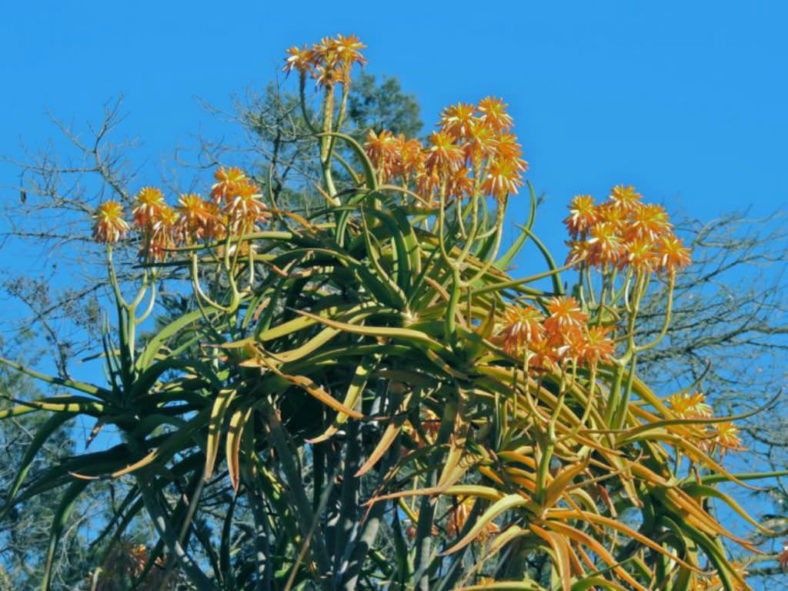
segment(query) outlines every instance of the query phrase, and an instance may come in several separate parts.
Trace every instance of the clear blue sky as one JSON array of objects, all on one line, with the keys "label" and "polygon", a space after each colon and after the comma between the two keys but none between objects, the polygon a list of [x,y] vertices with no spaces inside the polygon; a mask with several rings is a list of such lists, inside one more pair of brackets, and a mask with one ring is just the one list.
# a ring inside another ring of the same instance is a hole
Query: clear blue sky
[{"label": "clear blue sky", "polygon": [[[650,198],[685,208],[692,215],[707,217],[751,204],[758,214],[785,208],[788,203],[788,174],[784,173],[788,136],[788,37],[784,33],[788,2],[635,2],[631,1],[505,2],[334,2],[169,2],[49,1],[5,2],[0,17],[0,72],[4,82],[0,100],[0,154],[17,155],[20,138],[36,147],[57,134],[46,118],[46,111],[76,122],[100,118],[102,102],[123,92],[130,116],[124,132],[139,137],[153,163],[187,140],[198,124],[210,131],[215,124],[201,109],[194,97],[229,106],[231,92],[262,86],[280,68],[284,48],[338,32],[356,32],[368,45],[369,71],[399,76],[405,89],[421,99],[425,123],[433,124],[442,106],[460,100],[475,100],[489,93],[503,96],[510,105],[531,167],[529,178],[551,199],[543,212],[543,228],[555,227],[569,198],[580,191],[601,194],[614,183],[633,183]],[[5,167],[0,185],[14,184]]]}]

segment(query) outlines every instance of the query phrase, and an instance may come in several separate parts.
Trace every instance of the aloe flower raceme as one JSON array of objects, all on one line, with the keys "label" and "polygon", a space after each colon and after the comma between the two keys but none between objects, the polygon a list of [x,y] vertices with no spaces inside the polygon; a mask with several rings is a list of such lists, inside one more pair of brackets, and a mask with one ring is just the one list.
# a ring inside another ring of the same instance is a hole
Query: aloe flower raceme
[{"label": "aloe flower raceme", "polygon": [[[685,391],[656,394],[637,374],[638,355],[658,344],[671,317],[672,294],[665,300],[665,328],[655,339],[643,340],[637,322],[641,300],[655,282],[671,286],[690,254],[674,234],[665,209],[645,202],[632,186],[617,186],[600,205],[587,195],[573,199],[567,221],[571,251],[568,264],[560,268],[536,235],[534,190],[522,178],[527,168],[505,104],[497,97],[448,107],[427,144],[383,131],[370,133],[363,147],[341,132],[346,95],[333,95],[351,83],[352,64],[363,62],[357,37],[340,37],[289,52],[286,69],[314,78],[323,99],[322,119],[313,126],[327,207],[311,214],[269,210],[268,187],[236,167],[219,168],[208,200],[184,194],[173,210],[159,190],[143,189],[132,212],[142,240],[146,277],[137,296],[128,303],[112,269],[119,329],[104,336],[108,385],[55,380],[75,390],[73,395],[25,402],[1,412],[5,417],[28,412],[52,412],[20,470],[5,510],[46,488],[65,487],[50,551],[55,551],[62,516],[79,493],[98,479],[125,479],[129,484],[121,515],[101,540],[108,556],[135,518],[153,524],[168,557],[167,572],[178,571],[198,589],[403,589],[745,589],[744,564],[731,562],[731,547],[754,552],[752,544],[718,521],[711,505],[725,504],[753,526],[755,522],[716,484],[727,481],[747,488],[754,476],[730,473],[723,456],[741,448],[733,417],[718,417],[688,376]],[[123,436],[114,447],[80,454],[32,483],[25,480],[29,463],[50,431],[80,414],[114,426]],[[189,277],[195,307],[143,339],[136,334],[154,306],[162,266]],[[509,201],[531,203],[521,234],[504,250],[501,234]],[[514,278],[508,272],[518,251],[531,244],[545,260],[530,276]],[[219,504],[224,523],[213,535],[195,525]],[[105,218],[97,217],[97,241],[114,243]],[[571,295],[565,292],[565,273],[578,271]]]}]

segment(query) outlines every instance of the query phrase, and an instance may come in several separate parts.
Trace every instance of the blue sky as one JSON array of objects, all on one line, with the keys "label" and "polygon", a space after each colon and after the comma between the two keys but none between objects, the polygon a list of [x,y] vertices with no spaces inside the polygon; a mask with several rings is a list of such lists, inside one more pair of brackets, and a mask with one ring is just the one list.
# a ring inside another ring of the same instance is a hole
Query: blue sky
[{"label": "blue sky", "polygon": [[[421,99],[425,122],[433,123],[442,106],[460,100],[475,100],[487,94],[502,95],[511,106],[531,169],[529,177],[550,199],[542,214],[544,227],[555,227],[569,198],[580,191],[602,195],[613,183],[633,183],[649,197],[703,218],[751,205],[756,213],[769,213],[788,204],[788,176],[783,171],[788,133],[788,78],[785,74],[788,40],[781,30],[788,17],[788,4],[777,2],[640,2],[610,1],[465,3],[461,2],[327,2],[109,2],[83,1],[5,3],[0,17],[0,74],[6,83],[0,97],[0,154],[16,156],[21,138],[35,148],[57,134],[46,118],[47,110],[68,121],[98,120],[104,100],[125,92],[129,118],[123,131],[142,140],[143,153],[155,164],[199,126],[208,133],[219,126],[200,108],[195,96],[228,107],[232,92],[262,86],[279,70],[284,48],[338,32],[356,32],[368,45],[369,71],[399,76],[405,89]],[[3,167],[3,187],[15,182]]]}]

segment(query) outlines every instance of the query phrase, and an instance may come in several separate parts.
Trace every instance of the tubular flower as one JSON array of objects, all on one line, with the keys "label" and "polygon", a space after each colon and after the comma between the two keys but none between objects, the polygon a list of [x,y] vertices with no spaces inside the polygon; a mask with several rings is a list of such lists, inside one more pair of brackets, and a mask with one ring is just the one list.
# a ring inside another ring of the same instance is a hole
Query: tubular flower
[{"label": "tubular flower", "polygon": [[483,184],[483,190],[499,200],[505,199],[510,194],[517,194],[519,186],[523,186],[523,181],[515,163],[508,159],[497,159],[490,162],[485,180]]},{"label": "tubular flower", "polygon": [[122,204],[116,201],[106,201],[98,206],[93,215],[95,222],[93,229],[93,237],[97,242],[109,244],[113,244],[124,238],[130,227],[124,218],[124,212]]},{"label": "tubular flower", "polygon": [[406,140],[404,136],[399,136],[399,147],[400,153],[394,173],[400,175],[406,182],[410,176],[419,174],[424,169],[423,151],[423,147],[420,141],[416,139],[412,139]]},{"label": "tubular flower", "polygon": [[691,394],[675,394],[668,397],[667,402],[671,410],[677,417],[685,419],[700,418],[708,418],[712,416],[712,409],[706,402],[704,393],[699,392],[695,392]]},{"label": "tubular flower", "polygon": [[543,324],[544,316],[535,308],[531,306],[511,306],[504,311],[502,323],[503,327],[497,337],[497,341],[501,343],[504,350],[507,354],[514,356],[520,356],[525,348],[528,348],[530,344],[542,338],[544,334],[544,328]]},{"label": "tubular flower", "polygon": [[177,242],[181,243],[208,238],[214,233],[214,226],[218,223],[216,207],[196,194],[182,194],[179,199],[177,209],[181,216],[178,221],[175,232]]},{"label": "tubular flower", "polygon": [[444,109],[441,115],[440,125],[441,129],[451,136],[456,139],[468,137],[476,121],[475,115],[476,109],[475,105],[464,103],[460,103],[447,107]]},{"label": "tubular flower", "polygon": [[738,435],[740,430],[730,422],[724,422],[716,425],[715,435],[713,441],[720,449],[721,455],[727,450],[735,451],[744,449],[740,438]]},{"label": "tubular flower", "polygon": [[608,336],[611,331],[611,327],[593,326],[588,329],[580,343],[579,350],[579,361],[591,367],[595,366],[600,362],[604,362],[608,361],[614,353],[614,343]]},{"label": "tubular flower", "polygon": [[234,167],[221,167],[213,174],[216,181],[211,188],[211,196],[217,204],[223,199],[225,200],[234,198],[240,192],[246,190],[249,180],[245,173],[241,169]]},{"label": "tubular flower", "polygon": [[253,227],[256,222],[266,220],[270,217],[270,213],[266,208],[259,200],[260,196],[257,186],[250,182],[240,185],[236,195],[231,199],[226,200],[223,210],[228,219],[228,226],[232,232],[244,232]]},{"label": "tubular flower", "polygon": [[450,173],[457,169],[463,162],[464,156],[462,148],[455,143],[453,138],[446,131],[432,132],[429,141],[430,146],[426,150],[425,166],[428,174],[434,172],[441,174],[445,174]]},{"label": "tubular flower", "polygon": [[625,245],[625,252],[619,263],[621,267],[628,265],[635,271],[646,273],[653,271],[657,263],[657,258],[652,241],[645,238],[639,238]]},{"label": "tubular flower", "polygon": [[313,66],[314,52],[305,45],[301,48],[294,46],[285,51],[288,55],[285,61],[286,63],[283,70],[288,73],[296,69],[300,74],[304,75],[308,72],[313,71]]},{"label": "tubular flower", "polygon": [[650,240],[654,240],[665,235],[671,231],[672,227],[669,221],[669,216],[663,207],[653,204],[645,204],[633,212],[627,230],[628,239],[641,238]]},{"label": "tubular flower", "polygon": [[491,97],[486,97],[479,102],[478,107],[483,122],[496,131],[505,131],[509,129],[513,126],[513,122],[512,118],[507,111],[507,105],[503,103],[502,99]]},{"label": "tubular flower", "polygon": [[334,41],[334,47],[340,60],[347,64],[359,63],[364,64],[367,60],[360,51],[367,47],[360,41],[359,37],[353,34],[345,36],[339,33]]},{"label": "tubular flower", "polygon": [[690,250],[683,245],[683,240],[679,239],[674,235],[663,236],[658,242],[657,247],[657,255],[659,267],[662,269],[672,273],[677,269],[683,268],[690,264],[691,261]]},{"label": "tubular flower", "polygon": [[609,198],[615,209],[627,212],[634,211],[642,206],[642,196],[631,186],[618,185],[613,188]]},{"label": "tubular flower", "polygon": [[572,237],[576,238],[587,233],[590,228],[598,221],[599,217],[594,198],[589,195],[578,195],[573,198],[569,205],[570,214],[564,221]]},{"label": "tubular flower", "polygon": [[469,129],[466,143],[464,145],[464,150],[466,158],[476,167],[480,167],[483,160],[497,155],[504,159],[513,158],[510,156],[503,156],[499,148],[500,143],[499,136],[490,128],[476,121]]},{"label": "tubular flower", "polygon": [[163,193],[159,189],[152,187],[145,187],[140,190],[135,199],[137,204],[132,211],[135,224],[141,228],[149,227],[162,211],[168,207],[165,202]]},{"label": "tubular flower", "polygon": [[403,143],[402,140],[394,136],[390,131],[382,130],[379,134],[371,129],[368,133],[364,148],[373,165],[380,174],[384,181],[390,178],[399,167],[399,162],[401,159]]},{"label": "tubular flower", "polygon": [[551,343],[558,344],[565,344],[572,333],[576,333],[581,330],[585,329],[588,318],[587,314],[582,311],[580,305],[574,297],[570,296],[557,296],[550,299],[547,305],[547,310],[549,315],[544,321],[544,327],[549,339]]},{"label": "tubular flower", "polygon": [[152,260],[161,261],[166,258],[166,251],[174,247],[174,230],[179,220],[179,213],[170,207],[166,206],[160,210],[150,226],[150,233],[147,245],[147,251],[144,246],[140,254],[142,256],[146,255]]},{"label": "tubular flower", "polygon": [[303,77],[309,72],[319,85],[331,87],[338,82],[346,85],[350,80],[350,71],[354,63],[364,64],[366,60],[361,52],[366,46],[354,35],[344,36],[340,34],[335,38],[326,37],[309,48],[305,46],[301,48],[293,47],[287,50],[288,55],[285,59],[284,71],[288,73],[296,69]]},{"label": "tubular flower", "polygon": [[617,263],[622,253],[623,245],[621,238],[616,232],[615,226],[610,223],[604,222],[592,226],[590,230],[590,239],[588,240],[589,250],[588,260],[591,265],[599,267]]}]

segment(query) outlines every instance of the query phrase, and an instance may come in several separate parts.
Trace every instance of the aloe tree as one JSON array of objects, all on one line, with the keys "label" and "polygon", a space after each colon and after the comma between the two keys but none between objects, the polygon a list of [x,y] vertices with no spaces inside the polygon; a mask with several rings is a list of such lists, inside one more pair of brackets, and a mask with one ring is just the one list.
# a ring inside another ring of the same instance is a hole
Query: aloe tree
[{"label": "aloe tree", "polygon": [[[723,540],[754,551],[752,545],[714,518],[713,503],[726,505],[755,527],[760,527],[717,484],[728,481],[746,488],[763,474],[733,474],[724,467],[724,456],[740,447],[734,417],[716,417],[690,378],[678,392],[659,398],[637,374],[638,358],[658,345],[670,325],[675,281],[691,254],[674,235],[667,213],[626,186],[615,187],[603,204],[583,195],[572,201],[567,225],[572,243],[570,259],[559,267],[536,234],[534,189],[527,185],[530,214],[510,248],[501,248],[508,201],[519,198],[526,166],[504,103],[494,98],[448,107],[427,143],[383,130],[371,131],[363,145],[344,132],[353,64],[363,61],[359,39],[342,36],[288,52],[286,70],[298,74],[304,124],[313,136],[323,205],[307,214],[283,209],[275,196],[276,161],[262,186],[238,168],[220,166],[208,195],[182,194],[173,208],[159,188],[142,187],[133,199],[133,224],[124,219],[124,203],[108,200],[95,210],[94,239],[104,244],[117,321],[102,337],[107,384],[48,377],[6,360],[14,368],[73,390],[71,395],[21,400],[0,417],[49,412],[48,425],[84,416],[118,430],[117,445],[67,458],[29,482],[26,469],[50,432],[43,426],[22,462],[5,509],[45,491],[62,490],[51,531],[49,557],[54,556],[65,520],[82,493],[98,481],[122,479],[129,490],[105,533],[103,565],[118,553],[126,529],[138,520],[153,525],[160,541],[154,548],[136,554],[135,584],[213,589],[375,588],[412,589],[729,589],[746,588],[743,564],[733,564]],[[146,333],[165,277],[170,291],[189,294],[190,310]],[[639,329],[640,307],[654,285],[666,287],[662,326],[647,340]],[[119,281],[113,253],[123,243],[137,246],[142,276],[136,286]],[[515,255],[528,242],[544,255],[529,277],[513,278],[507,271]],[[318,118],[307,108],[307,85],[313,78],[322,102]],[[108,572],[97,571],[90,582],[95,589],[107,584]],[[221,528],[206,526],[205,515],[221,516]],[[577,278],[568,295],[564,286],[568,276]]]}]

